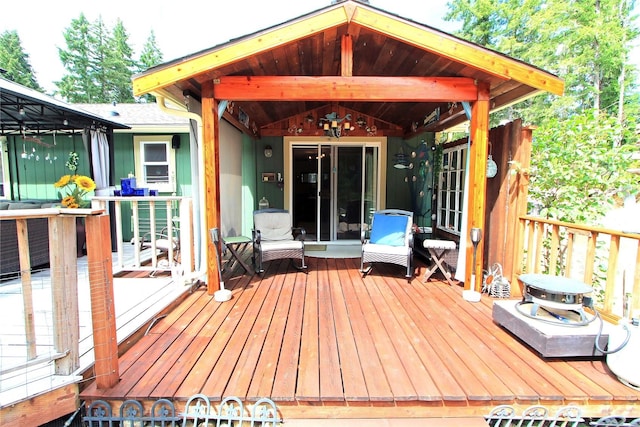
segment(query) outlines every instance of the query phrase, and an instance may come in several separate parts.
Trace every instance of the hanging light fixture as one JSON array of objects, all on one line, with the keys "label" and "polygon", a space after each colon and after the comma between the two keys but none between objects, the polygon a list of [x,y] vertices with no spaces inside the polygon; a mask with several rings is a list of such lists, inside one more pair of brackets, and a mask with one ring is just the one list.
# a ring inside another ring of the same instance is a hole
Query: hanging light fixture
[{"label": "hanging light fixture", "polygon": [[321,118],[319,122],[319,126],[322,126],[326,136],[337,138],[340,138],[344,131],[346,135],[346,133],[351,130],[355,129],[350,122],[351,118],[351,114],[346,114],[344,117],[340,118],[336,112],[331,112],[333,113],[326,114],[324,118]]}]

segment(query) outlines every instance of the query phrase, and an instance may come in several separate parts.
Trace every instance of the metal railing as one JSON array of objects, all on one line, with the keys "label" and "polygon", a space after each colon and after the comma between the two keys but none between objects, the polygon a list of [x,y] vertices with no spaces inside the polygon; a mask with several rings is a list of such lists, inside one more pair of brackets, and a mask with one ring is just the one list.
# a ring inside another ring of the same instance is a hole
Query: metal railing
[{"label": "metal railing", "polygon": [[251,404],[246,404],[236,397],[226,397],[217,406],[212,403],[206,395],[197,394],[190,397],[185,405],[184,412],[178,413],[173,402],[166,399],[158,399],[146,412],[143,406],[138,400],[125,400],[115,414],[109,403],[101,400],[93,402],[87,409],[87,414],[82,418],[86,426],[110,426],[116,423],[120,425],[187,426],[240,426],[273,427],[282,425],[283,421],[280,417],[276,405],[271,399],[262,398]]}]

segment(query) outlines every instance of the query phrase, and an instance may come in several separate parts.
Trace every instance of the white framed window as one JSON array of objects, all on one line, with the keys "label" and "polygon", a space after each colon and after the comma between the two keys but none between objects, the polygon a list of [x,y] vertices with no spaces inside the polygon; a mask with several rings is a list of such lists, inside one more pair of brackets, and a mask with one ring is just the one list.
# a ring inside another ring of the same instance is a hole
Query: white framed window
[{"label": "white framed window", "polygon": [[439,173],[439,187],[437,205],[438,205],[437,216],[437,228],[460,236],[462,223],[462,215],[464,192],[465,176],[465,172],[467,164],[467,145],[463,144],[444,149],[442,157],[441,169]]},{"label": "white framed window", "polygon": [[175,153],[171,145],[171,135],[149,135],[147,136],[134,136],[135,175],[138,187],[144,187],[164,192],[172,193],[176,191]]},{"label": "white framed window", "polygon": [[9,168],[8,157],[7,136],[0,136],[0,199],[5,199],[9,198],[10,194],[10,189]]}]

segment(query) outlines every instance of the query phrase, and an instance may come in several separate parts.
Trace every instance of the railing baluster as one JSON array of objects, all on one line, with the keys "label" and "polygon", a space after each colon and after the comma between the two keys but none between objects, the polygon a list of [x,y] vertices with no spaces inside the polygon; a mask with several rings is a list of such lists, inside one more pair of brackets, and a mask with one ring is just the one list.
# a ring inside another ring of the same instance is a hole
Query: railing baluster
[{"label": "railing baluster", "polygon": [[560,241],[559,230],[560,226],[555,224],[551,226],[551,235],[549,267],[549,274],[557,274],[556,271],[558,264],[558,260]]},{"label": "railing baluster", "polygon": [[605,296],[603,305],[606,312],[613,312],[613,306],[615,294],[615,283],[618,261],[620,241],[620,236],[612,235],[609,247],[609,253],[607,265],[607,274],[605,292]]},{"label": "railing baluster", "polygon": [[[517,237],[520,243],[521,249],[516,251],[518,257],[513,261],[517,272],[558,274],[570,277],[582,274],[582,279],[586,284],[598,286],[595,274],[596,262],[601,259],[607,259],[606,283],[604,283],[604,298],[598,299],[601,314],[609,319],[614,320],[621,315],[621,305],[617,305],[622,301],[620,281],[621,260],[620,247],[622,238],[638,241],[638,246],[634,267],[624,266],[625,270],[634,269],[632,297],[630,310],[632,316],[638,316],[640,307],[640,234],[636,234],[587,225],[566,223],[559,221],[529,216],[523,216],[519,218],[521,236]],[[610,242],[604,254],[597,244],[600,236],[608,236]],[[561,238],[563,232],[567,234],[566,240]],[[583,244],[585,253],[584,258],[582,248]],[[521,248],[526,246],[526,252]],[[580,250],[576,253],[578,246]]]}]

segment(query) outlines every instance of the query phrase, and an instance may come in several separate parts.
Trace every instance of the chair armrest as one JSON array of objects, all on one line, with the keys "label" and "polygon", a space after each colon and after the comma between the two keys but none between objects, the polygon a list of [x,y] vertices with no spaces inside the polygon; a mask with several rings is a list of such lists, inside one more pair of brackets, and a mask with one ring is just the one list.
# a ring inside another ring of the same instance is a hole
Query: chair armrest
[{"label": "chair armrest", "polygon": [[408,245],[412,250],[414,247],[414,234],[415,233],[411,232],[408,237]]},{"label": "chair armrest", "polygon": [[261,234],[260,230],[252,230],[252,239],[254,243],[260,244],[261,238]]},{"label": "chair armrest", "polygon": [[292,234],[294,237],[294,239],[304,241],[306,237],[306,229],[302,227],[293,227],[292,230]]},{"label": "chair armrest", "polygon": [[366,230],[363,229],[361,232],[361,239],[360,239],[362,244],[363,244],[367,243],[368,239],[366,237]]}]

